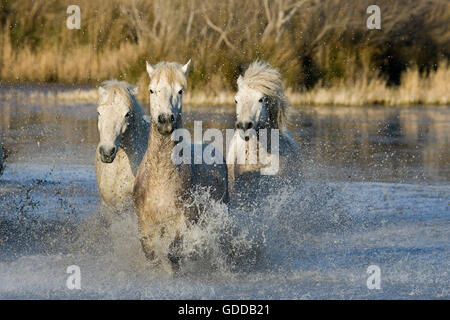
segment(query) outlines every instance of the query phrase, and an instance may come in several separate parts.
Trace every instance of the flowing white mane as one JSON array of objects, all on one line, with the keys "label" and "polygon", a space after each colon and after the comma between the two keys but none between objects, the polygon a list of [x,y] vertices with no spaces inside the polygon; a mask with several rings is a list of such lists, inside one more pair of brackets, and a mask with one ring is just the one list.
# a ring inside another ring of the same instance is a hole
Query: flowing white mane
[{"label": "flowing white mane", "polygon": [[288,100],[287,99],[282,88],[282,83],[281,74],[275,69],[271,67],[268,63],[256,60],[252,63],[246,71],[243,77],[242,85],[245,85],[252,89],[260,92],[266,96],[269,100],[269,114],[271,115],[271,119],[276,119],[275,125],[283,132],[287,125]]}]

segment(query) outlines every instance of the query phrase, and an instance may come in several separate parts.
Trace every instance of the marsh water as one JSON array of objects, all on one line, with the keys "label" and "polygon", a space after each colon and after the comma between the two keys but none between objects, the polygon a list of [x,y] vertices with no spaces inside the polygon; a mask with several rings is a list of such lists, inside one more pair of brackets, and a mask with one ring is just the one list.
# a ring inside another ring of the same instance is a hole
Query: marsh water
[{"label": "marsh water", "polygon": [[[8,154],[5,170],[0,179],[0,298],[187,298],[234,299],[409,298],[449,298],[450,278],[450,106],[381,107],[377,106],[342,107],[293,107],[291,131],[304,153],[298,180],[285,185],[274,185],[269,193],[258,198],[255,205],[227,210],[217,204],[209,207],[205,224],[186,236],[198,254],[175,275],[166,274],[146,262],[137,241],[136,225],[132,213],[119,214],[106,224],[102,221],[93,165],[97,139],[96,108],[94,104],[64,103],[57,100],[35,101],[0,97],[0,139]],[[192,128],[194,119],[203,121],[203,128],[232,128],[234,121],[233,107],[224,106],[186,107],[184,111],[185,127]],[[82,277],[80,290],[68,290],[66,268],[71,265],[79,265]],[[228,241],[239,248],[240,259],[231,259],[217,242],[231,229]],[[371,264],[380,267],[381,289],[369,289],[367,269]],[[53,90],[45,87],[32,90]]]}]

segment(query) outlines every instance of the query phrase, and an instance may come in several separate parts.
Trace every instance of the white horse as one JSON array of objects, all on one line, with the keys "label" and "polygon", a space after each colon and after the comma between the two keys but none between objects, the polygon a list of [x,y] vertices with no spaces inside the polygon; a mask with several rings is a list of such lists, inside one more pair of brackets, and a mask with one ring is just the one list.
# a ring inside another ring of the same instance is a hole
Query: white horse
[{"label": "white horse", "polygon": [[[282,81],[280,73],[267,63],[256,61],[249,66],[243,77],[239,76],[237,81],[238,91],[235,97],[237,122],[235,126],[236,130],[230,142],[227,153],[228,178],[230,188],[232,191],[237,176],[246,173],[251,173],[255,176],[266,175],[283,176],[299,160],[300,150],[287,128],[288,101],[281,87]],[[261,143],[260,139],[263,134],[262,129],[266,129],[264,135],[266,143]],[[278,137],[271,129],[278,129]],[[278,148],[273,144],[278,142]]]},{"label": "white horse", "polygon": [[137,90],[127,83],[111,80],[99,87],[98,118],[98,127],[100,139],[96,152],[95,165],[98,189],[103,204],[112,207],[119,207],[127,203],[132,194],[136,172],[146,150],[149,128],[149,124],[143,119],[144,111],[135,98]]},{"label": "white horse", "polygon": [[147,258],[156,262],[169,271],[178,266],[180,258],[182,231],[187,225],[187,221],[194,222],[198,219],[198,212],[194,206],[191,191],[195,183],[213,188],[211,195],[217,200],[227,202],[228,198],[226,165],[209,166],[205,164],[197,165],[186,163],[176,164],[172,156],[174,148],[177,144],[174,140],[174,130],[182,128],[182,98],[187,86],[186,78],[190,62],[183,66],[173,62],[161,62],[154,66],[147,63],[147,69],[150,79],[149,89],[151,121],[148,148],[137,174],[134,189],[134,201],[143,250]]}]

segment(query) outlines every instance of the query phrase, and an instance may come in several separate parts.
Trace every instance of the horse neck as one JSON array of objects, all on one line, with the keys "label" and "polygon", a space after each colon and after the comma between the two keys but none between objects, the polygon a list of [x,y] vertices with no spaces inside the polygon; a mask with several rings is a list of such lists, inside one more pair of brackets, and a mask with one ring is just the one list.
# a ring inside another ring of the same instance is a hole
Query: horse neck
[{"label": "horse neck", "polygon": [[132,116],[130,122],[127,129],[123,135],[120,145],[129,156],[129,158],[134,159],[139,163],[141,161],[143,154],[145,150],[147,140],[147,131],[145,127],[143,116],[143,112],[139,110],[138,106],[134,106],[131,108]]},{"label": "horse neck", "polygon": [[171,135],[162,135],[158,130],[152,119],[150,126],[150,130],[144,168],[146,172],[146,178],[145,182],[147,186],[147,190],[154,192],[154,197],[159,198],[162,194],[168,202],[164,204],[170,207],[174,205],[178,206],[181,201],[188,201],[190,193],[191,175],[190,166],[184,165],[176,165],[172,159],[172,152],[176,142],[172,140]]},{"label": "horse neck", "polygon": [[276,129],[279,130],[279,139],[283,139],[285,137],[286,133],[286,129],[287,128],[283,127],[280,128],[278,121],[278,115],[277,110],[273,108],[276,107],[276,102],[272,102],[273,104],[270,110],[266,110],[269,115],[269,117],[267,121],[258,125],[257,129],[258,141],[259,139],[259,130],[265,129],[266,131],[266,135],[267,139],[266,141],[266,145],[262,146],[259,142],[257,147],[263,147],[270,153],[272,149],[272,129]]},{"label": "horse neck", "polygon": [[272,101],[270,106],[265,106],[267,113],[269,116],[269,118],[265,126],[266,129],[280,129],[279,126],[278,120],[277,103],[276,101]]},{"label": "horse neck", "polygon": [[157,129],[156,125],[151,120],[150,129],[147,150],[147,160],[150,167],[150,174],[161,176],[171,177],[177,170],[177,166],[173,163],[172,158],[172,151],[175,145],[175,141],[171,140],[171,135],[162,135]]}]

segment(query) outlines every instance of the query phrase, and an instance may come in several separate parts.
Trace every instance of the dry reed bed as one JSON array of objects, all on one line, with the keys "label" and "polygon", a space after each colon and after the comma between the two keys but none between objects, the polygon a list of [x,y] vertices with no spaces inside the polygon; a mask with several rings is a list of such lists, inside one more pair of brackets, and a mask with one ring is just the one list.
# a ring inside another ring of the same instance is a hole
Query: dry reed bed
[{"label": "dry reed bed", "polygon": [[229,0],[225,1],[175,0],[77,0],[82,12],[81,30],[70,30],[65,26],[67,1],[53,0],[3,0],[0,10],[0,81],[17,82],[91,83],[96,84],[111,78],[116,78],[143,86],[146,82],[145,61],[155,62],[165,60],[184,62],[193,57],[193,67],[190,76],[191,90],[199,93],[191,96],[193,103],[232,103],[236,77],[255,59],[266,60],[281,71],[288,87],[297,92],[316,87],[302,95],[292,94],[292,102],[297,103],[356,104],[364,102],[378,102],[380,95],[390,104],[400,101],[438,101],[441,94],[429,95],[416,88],[396,92],[389,90],[377,80],[381,70],[383,78],[397,76],[401,71],[395,71],[395,65],[418,66],[422,72],[436,68],[440,59],[446,61],[450,59],[449,43],[450,2],[446,0],[417,0],[412,7],[409,0],[381,0],[377,2],[382,11],[382,30],[368,30],[366,26],[367,10],[372,0],[349,1],[345,0]]},{"label": "dry reed bed", "polygon": [[[421,76],[417,69],[410,69],[403,74],[401,85],[397,87],[388,87],[384,81],[380,79],[369,81],[363,79],[355,82],[344,82],[328,88],[318,86],[309,91],[303,92],[297,92],[287,89],[287,95],[291,104],[295,106],[308,105],[372,105],[376,104],[383,105],[415,105],[419,104],[430,105],[450,105],[450,65],[442,63],[440,68],[426,76]],[[31,89],[24,90],[12,87],[9,89],[0,91],[0,97],[4,99],[19,99],[29,101],[42,101],[51,100],[66,103],[74,103],[78,102],[95,103],[97,99],[97,92],[96,88],[84,89],[66,89],[62,90],[54,89],[47,90]],[[225,91],[212,95],[196,90],[185,94],[184,103],[191,105],[229,105],[234,103],[234,92]],[[147,103],[148,98],[146,80],[141,80],[139,86],[139,100]]]}]

